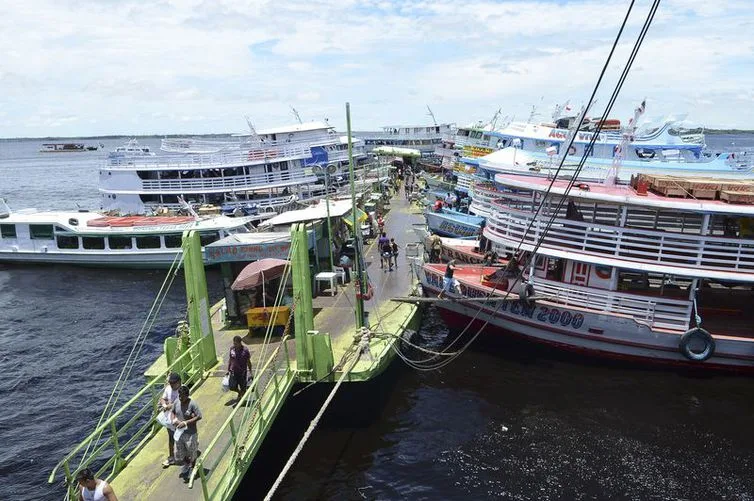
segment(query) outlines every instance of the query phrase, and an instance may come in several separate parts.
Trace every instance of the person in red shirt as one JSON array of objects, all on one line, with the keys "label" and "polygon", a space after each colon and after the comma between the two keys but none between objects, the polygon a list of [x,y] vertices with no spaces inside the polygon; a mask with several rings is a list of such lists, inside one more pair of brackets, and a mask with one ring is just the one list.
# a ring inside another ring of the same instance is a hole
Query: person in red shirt
[{"label": "person in red shirt", "polygon": [[252,369],[250,359],[251,355],[247,347],[243,345],[241,336],[235,336],[233,339],[233,345],[230,349],[229,354],[227,373],[230,377],[229,389],[238,392],[237,402],[242,398],[246,391],[248,386],[247,378]]}]

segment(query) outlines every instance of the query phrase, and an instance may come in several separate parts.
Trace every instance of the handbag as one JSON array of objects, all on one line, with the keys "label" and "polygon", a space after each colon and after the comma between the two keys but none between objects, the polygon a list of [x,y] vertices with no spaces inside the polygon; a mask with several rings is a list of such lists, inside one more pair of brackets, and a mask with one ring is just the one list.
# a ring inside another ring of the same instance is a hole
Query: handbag
[{"label": "handbag", "polygon": [[238,391],[238,381],[234,373],[230,373],[227,377],[229,378],[228,381],[228,386],[229,390],[234,391]]},{"label": "handbag", "polygon": [[173,411],[164,411],[157,414],[156,420],[160,425],[170,430],[175,430],[175,425],[173,424],[174,416]]}]

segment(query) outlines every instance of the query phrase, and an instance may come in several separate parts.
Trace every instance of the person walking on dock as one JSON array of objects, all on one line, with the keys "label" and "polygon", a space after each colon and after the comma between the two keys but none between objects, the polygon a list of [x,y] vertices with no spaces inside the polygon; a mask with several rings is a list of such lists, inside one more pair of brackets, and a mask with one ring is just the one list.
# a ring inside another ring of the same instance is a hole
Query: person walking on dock
[{"label": "person walking on dock", "polygon": [[399,252],[399,248],[394,239],[395,238],[391,238],[390,241],[391,254],[393,261],[394,265],[397,270],[397,257]]},{"label": "person walking on dock", "polygon": [[183,460],[183,466],[181,472],[181,476],[187,476],[195,464],[198,453],[198,432],[196,422],[202,419],[201,411],[196,401],[190,398],[189,393],[189,388],[184,385],[179,388],[179,397],[177,401],[174,405],[174,412],[176,417],[175,448],[174,454],[177,460]]},{"label": "person walking on dock", "polygon": [[230,375],[230,383],[229,388],[233,391],[238,391],[237,403],[243,397],[248,387],[247,378],[252,369],[250,360],[251,356],[248,348],[243,345],[241,336],[235,336],[233,339],[233,344],[229,351],[228,367],[226,375]]},{"label": "person walking on dock", "polygon": [[[381,232],[380,236],[377,241],[377,245],[380,256],[380,265],[381,269],[383,268],[386,260],[385,249],[389,249],[389,240],[385,232]],[[388,257],[387,262],[389,266],[390,262]]]},{"label": "person walking on dock", "polygon": [[[175,372],[171,372],[168,377],[168,381],[165,387],[159,402],[159,407],[162,412],[172,413],[175,401],[178,399],[178,391],[181,385],[181,378],[179,374]],[[174,450],[174,429],[166,428],[168,435],[168,457],[162,464],[163,468],[166,468],[177,463],[176,462],[173,454]]]},{"label": "person walking on dock", "polygon": [[111,486],[104,480],[96,478],[91,469],[85,468],[76,474],[76,480],[81,489],[78,498],[79,501],[119,501]]}]

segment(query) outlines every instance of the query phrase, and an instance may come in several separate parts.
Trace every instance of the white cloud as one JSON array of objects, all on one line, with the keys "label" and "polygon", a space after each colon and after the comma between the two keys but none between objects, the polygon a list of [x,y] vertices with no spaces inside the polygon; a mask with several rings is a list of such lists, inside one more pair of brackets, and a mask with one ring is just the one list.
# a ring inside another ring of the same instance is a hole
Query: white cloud
[{"label": "white cloud", "polygon": [[[499,106],[507,116],[527,117],[533,104],[539,104],[544,114],[549,103],[586,100],[628,4],[622,0],[543,1],[441,0],[368,1],[336,0],[194,0],[101,2],[89,1],[29,0],[4,6],[0,21],[0,93],[9,100],[0,128],[0,136],[223,132],[243,129],[243,114],[250,114],[259,127],[291,123],[290,104],[307,120],[328,117],[335,126],[344,127],[343,101],[351,100],[355,129],[373,129],[384,123],[426,123],[425,104],[431,104],[439,120],[464,123],[491,116]],[[753,83],[754,41],[749,35],[754,19],[747,0],[664,0],[615,110],[626,116],[641,98],[649,96],[650,110],[659,114],[691,112],[691,118],[713,126],[753,127],[747,117],[754,115]],[[638,0],[616,61],[623,61],[650,2]],[[614,64],[603,88],[609,89],[620,67]]]}]

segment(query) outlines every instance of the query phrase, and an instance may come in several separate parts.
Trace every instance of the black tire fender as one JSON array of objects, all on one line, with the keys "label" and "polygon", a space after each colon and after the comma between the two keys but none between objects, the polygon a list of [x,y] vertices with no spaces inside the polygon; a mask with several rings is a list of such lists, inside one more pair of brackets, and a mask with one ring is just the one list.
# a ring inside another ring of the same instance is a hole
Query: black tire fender
[{"label": "black tire fender", "polygon": [[[680,338],[679,347],[680,352],[688,359],[694,361],[704,361],[708,359],[714,354],[715,348],[715,341],[709,332],[699,327],[695,327],[684,333]],[[697,352],[690,349],[690,344],[694,339],[703,341],[705,345],[703,351]]]}]

